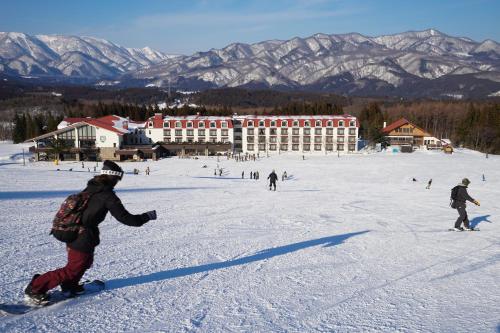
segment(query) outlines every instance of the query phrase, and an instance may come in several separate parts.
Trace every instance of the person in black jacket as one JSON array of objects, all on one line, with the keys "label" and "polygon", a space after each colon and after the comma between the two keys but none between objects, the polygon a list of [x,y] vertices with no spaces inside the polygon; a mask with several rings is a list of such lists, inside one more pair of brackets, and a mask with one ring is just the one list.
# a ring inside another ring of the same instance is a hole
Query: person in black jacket
[{"label": "person in black jacket", "polygon": [[69,296],[73,296],[84,292],[83,286],[78,283],[85,272],[93,264],[94,250],[100,242],[98,225],[102,222],[109,211],[117,220],[125,225],[139,227],[149,221],[156,219],[156,210],[137,215],[130,214],[124,207],[122,203],[113,190],[116,185],[123,177],[123,171],[116,163],[109,161],[104,161],[101,174],[88,181],[87,187],[83,190],[92,194],[82,215],[82,231],[74,242],[67,243],[68,262],[66,266],[43,274],[35,274],[25,290],[26,297],[37,304],[43,304],[49,301],[47,291],[60,285],[63,292]]},{"label": "person in black jacket", "polygon": [[[462,184],[457,185],[457,192],[454,199],[453,197],[452,207],[457,209],[459,216],[455,222],[454,231],[474,230],[469,227],[469,221],[466,209],[466,201],[472,202],[478,206],[480,205],[479,201],[472,198],[467,192],[467,188],[470,183],[469,179],[464,178],[461,183]],[[462,222],[464,224],[464,228],[461,227]]]},{"label": "person in black jacket", "polygon": [[269,189],[270,191],[272,187],[274,187],[274,191],[276,191],[276,182],[278,178],[277,173],[276,175],[275,170],[271,170],[273,171],[269,174],[268,179],[270,180]]}]

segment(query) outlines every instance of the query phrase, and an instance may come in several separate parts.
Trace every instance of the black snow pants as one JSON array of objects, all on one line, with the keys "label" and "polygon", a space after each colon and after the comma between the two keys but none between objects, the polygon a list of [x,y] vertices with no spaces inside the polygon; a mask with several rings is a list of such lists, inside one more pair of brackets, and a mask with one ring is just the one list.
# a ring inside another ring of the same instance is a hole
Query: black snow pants
[{"label": "black snow pants", "polygon": [[270,191],[272,187],[274,187],[274,191],[276,191],[276,181],[270,181],[269,188]]},{"label": "black snow pants", "polygon": [[455,223],[455,228],[459,228],[463,222],[465,228],[469,228],[469,222],[468,215],[467,215],[465,203],[459,203],[456,209],[459,215]]}]

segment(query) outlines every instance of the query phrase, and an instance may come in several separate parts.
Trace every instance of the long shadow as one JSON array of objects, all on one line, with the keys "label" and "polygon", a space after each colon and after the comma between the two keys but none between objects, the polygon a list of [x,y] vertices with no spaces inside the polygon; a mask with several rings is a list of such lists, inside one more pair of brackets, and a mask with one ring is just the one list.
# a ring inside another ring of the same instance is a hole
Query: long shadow
[{"label": "long shadow", "polygon": [[470,221],[470,225],[473,229],[474,228],[482,222],[487,222],[491,223],[493,222],[487,219],[492,215],[482,215],[484,216],[479,216],[474,218]]},{"label": "long shadow", "polygon": [[[0,192],[0,200],[32,199],[51,198],[63,198],[83,190],[83,188],[79,189],[67,190],[41,191],[12,191]],[[134,193],[166,191],[180,191],[199,190],[214,189],[219,187],[173,187],[171,188],[140,188],[120,189],[116,189],[116,193]]]},{"label": "long shadow", "polygon": [[110,280],[106,281],[106,289],[109,290],[144,284],[164,280],[217,270],[264,260],[302,250],[311,247],[321,245],[324,247],[329,247],[341,244],[346,240],[352,237],[364,234],[370,231],[366,230],[364,231],[356,232],[332,236],[316,239],[300,242],[278,247],[265,249],[252,255],[236,259],[220,262],[190,267],[180,268],[153,273],[146,275]]}]

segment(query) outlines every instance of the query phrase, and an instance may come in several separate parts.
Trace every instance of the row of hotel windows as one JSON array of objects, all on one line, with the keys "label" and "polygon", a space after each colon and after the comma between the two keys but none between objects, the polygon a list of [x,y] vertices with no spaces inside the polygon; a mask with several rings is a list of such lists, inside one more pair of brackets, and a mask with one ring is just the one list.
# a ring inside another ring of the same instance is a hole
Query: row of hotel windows
[{"label": "row of hotel windows", "polygon": [[[175,128],[181,128],[183,124],[179,121],[176,121],[174,125]],[[315,123],[315,127],[322,127],[322,121],[318,119]],[[198,121],[198,127],[202,128],[206,126],[204,121]],[[270,122],[270,127],[276,127],[278,122],[274,120]],[[299,127],[299,121],[294,119],[292,127]],[[353,120],[349,122],[349,127],[356,127],[356,122]],[[281,121],[281,127],[288,127],[288,121]],[[311,127],[311,121],[304,121],[304,127]],[[222,128],[227,128],[228,126],[227,122],[224,121],[220,123]],[[163,124],[163,128],[170,128],[170,122],[168,121]],[[254,127],[254,121],[248,121],[247,127]],[[265,127],[265,121],[259,121],[258,124],[259,127]],[[187,128],[193,128],[193,122],[187,122],[186,125]],[[210,128],[216,128],[216,122],[210,122],[209,125]],[[333,127],[333,121],[327,121],[327,127]],[[344,121],[339,121],[338,127],[344,127]],[[150,121],[149,125],[151,128],[154,124]]]},{"label": "row of hotel windows", "polygon": [[[197,131],[198,136],[206,136],[206,132],[205,129],[198,129],[198,133]],[[175,133],[176,136],[182,136],[183,134],[183,130],[181,129],[176,129],[174,133]],[[209,131],[209,135],[212,136],[217,136],[217,130],[215,129],[210,129]],[[164,136],[170,136],[172,131],[169,129],[164,129],[163,132]],[[229,134],[229,130],[225,129],[227,130],[222,129],[220,132],[221,132],[221,136],[228,136]],[[193,129],[189,129],[187,130],[186,131],[186,135],[189,136],[194,136],[194,131]]]},{"label": "row of hotel windows", "polygon": [[[300,136],[295,136],[291,138],[291,143],[300,143],[302,137],[302,142],[307,143],[312,142],[310,136],[298,137]],[[333,136],[325,136],[325,142],[328,143],[338,142],[341,143],[345,142],[345,137],[337,137],[335,141]],[[285,137],[281,137],[280,140],[281,143],[286,143],[290,142],[289,137],[287,136]],[[314,143],[323,143],[323,137],[314,137]],[[273,143],[278,143],[278,137],[270,137],[268,142]],[[255,142],[255,136],[247,136],[247,142],[251,143]],[[348,138],[348,143],[355,143],[357,138],[352,136]],[[258,142],[263,143],[267,142],[265,137],[258,137]]]},{"label": "row of hotel windows", "polygon": [[193,142],[200,143],[206,143],[204,142],[213,143],[221,142],[224,143],[228,143],[230,142],[228,137],[223,137],[219,140],[218,141],[216,137],[211,137],[207,139],[203,138],[198,138],[195,142],[194,138],[190,137],[183,139],[183,137],[175,137],[173,141],[171,137],[164,137],[163,142],[172,142],[179,143],[186,142],[195,143]]},{"label": "row of hotel windows", "polygon": [[[315,127],[320,127],[324,126],[321,124],[323,124],[321,120],[316,120],[315,123]],[[281,127],[288,127],[288,121],[284,120],[282,121],[281,122]],[[355,127],[357,123],[353,120],[349,121],[349,127]],[[297,120],[293,120],[292,126],[295,127],[299,127],[299,121]],[[304,127],[311,127],[311,122],[307,120],[305,121],[304,122]],[[260,127],[264,127],[266,122],[262,120],[258,122],[258,126]],[[254,127],[254,121],[249,120],[251,121],[248,121],[247,127]],[[327,127],[333,127],[333,122],[334,121],[331,120],[327,121]],[[276,127],[277,122],[273,120],[273,121],[270,122],[270,127]],[[338,127],[344,127],[344,121],[340,120],[338,124]]]},{"label": "row of hotel windows", "polygon": [[[269,128],[269,135],[277,135],[278,131],[276,128]],[[292,128],[292,135],[300,135],[300,128]],[[322,135],[322,128],[314,128],[314,135]],[[345,128],[337,128],[337,135],[345,135]],[[311,129],[309,128],[303,128],[303,135],[311,135]],[[331,128],[326,128],[326,135],[333,135],[335,129]],[[281,128],[280,131],[281,135],[288,135],[288,128]],[[349,128],[348,131],[349,135],[356,135],[356,128]],[[254,135],[254,129],[250,127],[247,131],[247,135]],[[265,129],[259,127],[258,132],[259,135],[265,135]]]},{"label": "row of hotel windows", "polygon": [[[271,151],[277,151],[279,146],[279,151],[288,151],[290,146],[292,151],[300,151],[300,144],[292,144],[291,146],[287,144],[279,144],[281,145],[273,144],[269,144],[267,148]],[[311,146],[310,144],[302,144],[302,151],[311,151],[311,147],[316,151],[322,151],[323,145],[321,144],[315,144]],[[254,144],[247,144],[247,151],[253,151],[257,148],[260,151],[266,151],[266,144],[252,145]],[[333,151],[334,144],[325,144],[325,151]],[[344,151],[346,145],[342,144],[336,144],[337,151]],[[355,144],[348,144],[347,147],[349,151],[355,151]]]},{"label": "row of hotel windows", "polygon": [[[180,128],[182,127],[182,123],[180,121],[176,121],[174,125],[175,128]],[[204,128],[205,126],[205,122],[203,121],[199,121],[198,123],[198,127],[200,128]],[[227,122],[223,121],[222,123],[221,121],[221,128],[228,128],[228,126]],[[163,127],[166,128],[170,128],[170,122],[166,121],[168,122],[164,122]],[[187,128],[192,128],[193,126],[193,122],[187,122],[186,125]],[[209,127],[212,128],[216,128],[216,122],[210,122]],[[150,123],[150,127],[154,126],[153,125],[151,121]]]}]

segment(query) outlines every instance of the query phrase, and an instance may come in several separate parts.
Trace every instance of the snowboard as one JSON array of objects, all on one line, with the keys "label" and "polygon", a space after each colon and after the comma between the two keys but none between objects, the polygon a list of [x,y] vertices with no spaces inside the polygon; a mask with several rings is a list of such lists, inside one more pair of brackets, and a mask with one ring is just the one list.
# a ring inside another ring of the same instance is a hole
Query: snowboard
[{"label": "snowboard", "polygon": [[39,305],[34,303],[27,300],[21,303],[8,304],[0,303],[0,316],[13,315],[21,315],[62,302],[63,301],[68,300],[86,295],[97,293],[105,289],[105,283],[100,280],[93,280],[91,281],[84,281],[83,284],[85,291],[83,294],[71,296],[66,296],[63,292],[59,290],[49,293],[49,302],[44,304]]},{"label": "snowboard", "polygon": [[480,231],[480,229],[476,228],[469,230],[464,230],[458,231],[452,228],[451,228],[449,229],[448,230],[448,231],[459,232],[467,232],[476,231]]}]

